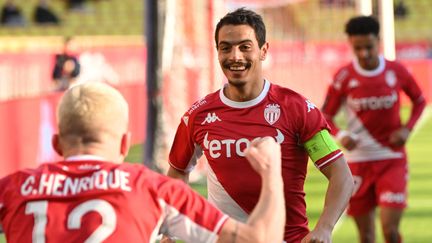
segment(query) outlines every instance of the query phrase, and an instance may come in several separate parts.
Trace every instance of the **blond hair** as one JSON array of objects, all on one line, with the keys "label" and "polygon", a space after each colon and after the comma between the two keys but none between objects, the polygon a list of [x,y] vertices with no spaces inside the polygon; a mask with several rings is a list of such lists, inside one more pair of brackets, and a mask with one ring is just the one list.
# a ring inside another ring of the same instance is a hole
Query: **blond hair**
[{"label": "blond hair", "polygon": [[119,91],[108,85],[103,83],[86,83],[74,86],[67,91],[62,97],[57,110],[57,119],[60,138],[74,137],[75,142],[79,138],[80,143],[100,142],[102,136],[110,135],[116,138],[127,132],[128,126],[128,105],[126,101]]}]

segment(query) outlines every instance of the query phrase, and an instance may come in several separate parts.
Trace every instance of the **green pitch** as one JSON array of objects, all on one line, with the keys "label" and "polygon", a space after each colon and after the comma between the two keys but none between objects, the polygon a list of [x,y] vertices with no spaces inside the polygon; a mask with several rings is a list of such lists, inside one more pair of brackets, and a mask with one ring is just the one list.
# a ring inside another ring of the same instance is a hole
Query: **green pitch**
[{"label": "green pitch", "polygon": [[[430,158],[432,157],[432,107],[428,107],[412,135],[408,144],[408,152],[410,160],[409,201],[409,206],[406,211],[401,224],[401,228],[405,243],[429,242],[432,237],[432,232],[429,227],[432,222],[432,195],[431,191],[432,185],[432,162]],[[307,204],[307,211],[310,222],[310,228],[313,228],[316,223],[322,209],[324,201],[324,195],[326,187],[326,179],[316,168],[311,165],[310,166],[305,187]],[[348,242],[357,242],[357,233],[352,219],[342,215],[341,219],[334,229],[333,242],[337,243]],[[129,154],[128,161],[136,162],[141,160],[141,146],[134,146]],[[192,186],[202,194],[206,195],[205,185],[194,185]],[[377,226],[377,243],[384,243],[378,223]],[[6,242],[2,234],[0,236],[0,243]]]}]

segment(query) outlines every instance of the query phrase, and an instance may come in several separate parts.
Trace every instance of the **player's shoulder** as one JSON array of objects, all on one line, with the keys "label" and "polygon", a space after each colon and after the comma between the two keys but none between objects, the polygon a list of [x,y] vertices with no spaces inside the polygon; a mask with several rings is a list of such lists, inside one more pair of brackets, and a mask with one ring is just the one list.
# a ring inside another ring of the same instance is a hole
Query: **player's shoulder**
[{"label": "player's shoulder", "polygon": [[355,73],[355,70],[352,62],[349,62],[339,68],[334,74],[333,79],[333,83],[338,83],[343,82],[343,81],[348,79],[349,77]]},{"label": "player's shoulder", "polygon": [[269,93],[270,98],[280,101],[283,101],[279,103],[286,105],[284,106],[290,106],[294,104],[304,104],[306,100],[308,100],[306,97],[299,93],[289,88],[285,87],[275,84],[272,83]]},{"label": "player's shoulder", "polygon": [[387,70],[390,69],[397,71],[395,72],[400,71],[404,71],[408,70],[406,68],[400,61],[396,60],[391,60],[385,59],[386,68]]},{"label": "player's shoulder", "polygon": [[21,185],[24,180],[30,176],[37,176],[37,175],[42,173],[42,171],[47,170],[44,168],[48,165],[43,164],[38,167],[34,168],[26,168],[18,170],[7,175],[0,179],[0,190],[4,192],[7,191],[11,191],[9,192],[14,193],[17,191],[16,188]]},{"label": "player's shoulder", "polygon": [[213,104],[219,100],[219,94],[220,90],[218,90],[203,97],[194,102],[185,113],[185,115],[192,116],[193,116],[201,112],[206,109]]},{"label": "player's shoulder", "polygon": [[270,95],[270,99],[274,100],[280,105],[282,109],[289,110],[292,117],[293,116],[302,116],[309,113],[311,111],[320,112],[316,105],[309,99],[300,93],[288,88],[280,86],[281,85],[272,84],[269,95]]}]

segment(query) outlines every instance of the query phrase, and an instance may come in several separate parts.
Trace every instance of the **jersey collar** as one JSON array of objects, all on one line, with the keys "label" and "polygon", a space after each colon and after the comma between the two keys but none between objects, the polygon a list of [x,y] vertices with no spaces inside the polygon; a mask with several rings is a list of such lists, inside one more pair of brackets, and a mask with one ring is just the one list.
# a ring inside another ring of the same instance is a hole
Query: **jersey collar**
[{"label": "jersey collar", "polygon": [[353,63],[354,68],[356,72],[363,76],[370,77],[378,75],[385,70],[385,60],[383,56],[381,54],[379,57],[379,64],[377,68],[373,70],[367,70],[362,68],[359,63],[357,58],[354,58]]},{"label": "jersey collar", "polygon": [[65,161],[104,161],[107,160],[102,157],[94,155],[73,155],[75,156],[71,156],[65,159]]},{"label": "jersey collar", "polygon": [[226,105],[230,107],[237,108],[248,108],[253,106],[261,102],[266,96],[268,92],[270,87],[270,83],[269,81],[265,79],[264,86],[264,87],[260,94],[255,98],[251,100],[243,102],[232,101],[225,96],[223,90],[229,84],[225,84],[223,88],[221,88],[219,93],[221,101]]}]

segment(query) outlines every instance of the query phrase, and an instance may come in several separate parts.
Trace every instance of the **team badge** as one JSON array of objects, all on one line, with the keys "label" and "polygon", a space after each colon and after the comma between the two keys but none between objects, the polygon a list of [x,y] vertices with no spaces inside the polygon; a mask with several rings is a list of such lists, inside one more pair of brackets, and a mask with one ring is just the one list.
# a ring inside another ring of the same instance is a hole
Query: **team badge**
[{"label": "team badge", "polygon": [[394,72],[392,71],[387,71],[385,77],[386,82],[389,87],[394,87],[396,84],[396,76]]},{"label": "team badge", "polygon": [[267,122],[271,125],[273,125],[280,117],[280,112],[281,114],[280,107],[278,104],[270,104],[268,105],[267,105],[264,111],[264,117]]}]

